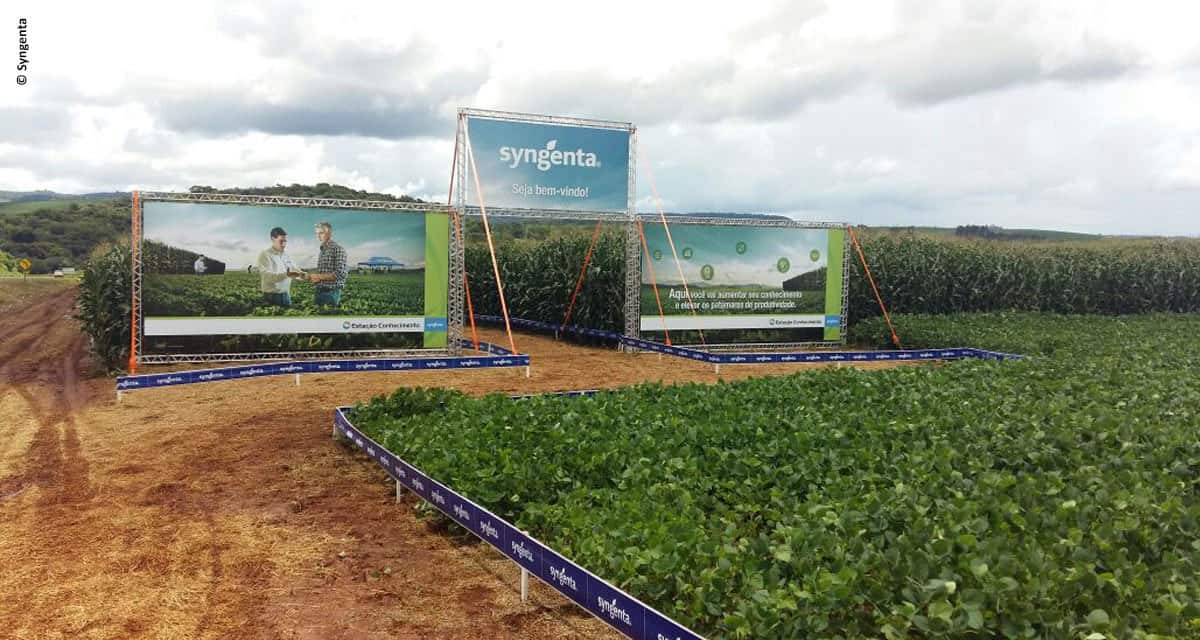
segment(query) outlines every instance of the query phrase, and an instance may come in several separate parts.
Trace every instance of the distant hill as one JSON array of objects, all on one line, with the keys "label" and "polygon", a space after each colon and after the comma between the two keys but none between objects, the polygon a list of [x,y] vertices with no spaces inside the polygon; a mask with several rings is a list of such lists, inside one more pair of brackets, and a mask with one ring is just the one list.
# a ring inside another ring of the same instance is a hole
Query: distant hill
[{"label": "distant hill", "polygon": [[747,213],[719,212],[699,212],[673,213],[667,212],[666,216],[697,217],[718,217],[738,219],[790,220],[793,219],[783,215],[775,214]]},{"label": "distant hill", "polygon": [[81,194],[65,194],[47,190],[29,191],[6,191],[0,190],[0,203],[19,202],[31,202],[85,200],[106,200],[130,196],[129,192],[101,192]]},{"label": "distant hill", "polygon": [[1106,237],[1100,234],[1089,234],[1074,232],[1037,229],[1011,229],[993,225],[963,225],[956,227],[898,226],[871,226],[870,229],[878,231],[925,234],[929,235],[996,240],[1023,240],[1066,241],[1097,240]]},{"label": "distant hill", "polygon": [[1086,234],[1060,231],[1033,229],[1008,229],[993,225],[960,225],[954,229],[954,235],[961,237],[1008,240],[1091,240],[1100,239],[1101,235]]},{"label": "distant hill", "polygon": [[8,214],[23,213],[27,213],[39,210],[61,210],[69,208],[72,205],[78,206],[83,200],[76,200],[57,199],[53,200],[25,200],[0,202],[0,216]]},{"label": "distant hill", "polygon": [[[93,193],[78,195],[63,194],[51,191],[0,191],[0,250],[15,259],[28,258],[32,263],[32,273],[47,273],[64,266],[79,267],[97,245],[128,240],[131,224],[131,194],[121,192]],[[421,202],[415,198],[356,190],[340,185],[321,183],[314,185],[298,185],[220,189],[207,186],[193,186],[190,191],[196,193],[235,193],[239,194],[411,202]]]},{"label": "distant hill", "polygon": [[21,201],[0,204],[0,250],[16,259],[27,258],[32,262],[32,273],[48,273],[60,267],[79,267],[96,246],[103,243],[126,240],[130,234],[131,202],[129,196],[110,199],[92,199]]},{"label": "distant hill", "polygon": [[220,189],[203,185],[193,186],[188,190],[192,193],[209,193],[296,197],[399,202],[411,202],[418,203],[423,201],[406,195],[394,196],[390,194],[355,190],[345,186],[325,183],[320,183],[313,185],[302,185],[298,184],[286,185],[277,184],[270,187],[239,187]]},{"label": "distant hill", "polygon": [[[332,198],[336,199],[414,202],[423,201],[407,196],[396,196],[389,194],[356,190],[340,185],[325,183],[320,183],[313,185],[302,185],[298,184],[286,185],[277,184],[270,187],[236,187],[220,189],[202,185],[193,186],[188,190],[193,193],[213,193],[276,196]],[[29,191],[10,191],[0,190],[0,207],[7,203],[30,202],[53,202],[91,200],[110,200],[118,198],[131,198],[131,192],[100,192],[80,194],[65,194],[47,190]]]}]

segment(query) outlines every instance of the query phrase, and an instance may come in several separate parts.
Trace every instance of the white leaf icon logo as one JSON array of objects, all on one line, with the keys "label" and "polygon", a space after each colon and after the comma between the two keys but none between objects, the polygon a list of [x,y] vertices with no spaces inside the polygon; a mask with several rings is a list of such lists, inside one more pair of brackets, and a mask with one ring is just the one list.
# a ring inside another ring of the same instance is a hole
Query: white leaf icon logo
[{"label": "white leaf icon logo", "polygon": [[546,145],[546,149],[552,151],[556,148],[557,140],[553,139],[548,141]]}]

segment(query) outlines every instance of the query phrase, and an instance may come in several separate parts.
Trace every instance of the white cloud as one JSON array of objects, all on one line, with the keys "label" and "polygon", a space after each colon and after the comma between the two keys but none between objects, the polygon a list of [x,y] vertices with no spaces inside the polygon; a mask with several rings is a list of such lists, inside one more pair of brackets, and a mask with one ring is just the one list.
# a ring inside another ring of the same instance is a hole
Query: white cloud
[{"label": "white cloud", "polygon": [[[34,59],[28,87],[0,82],[0,188],[87,191],[330,182],[441,201],[448,183],[455,108],[465,105],[634,121],[665,208],[675,210],[780,212],[874,224],[1049,226],[1112,232],[1200,233],[1200,147],[1200,48],[1194,36],[1200,5],[1176,3],[894,0],[866,4],[816,1],[745,4],[726,12],[683,11],[673,4],[618,2],[584,12],[552,1],[471,6],[467,20],[460,5],[220,3],[30,6]],[[638,180],[638,208],[656,210],[646,172]]]}]

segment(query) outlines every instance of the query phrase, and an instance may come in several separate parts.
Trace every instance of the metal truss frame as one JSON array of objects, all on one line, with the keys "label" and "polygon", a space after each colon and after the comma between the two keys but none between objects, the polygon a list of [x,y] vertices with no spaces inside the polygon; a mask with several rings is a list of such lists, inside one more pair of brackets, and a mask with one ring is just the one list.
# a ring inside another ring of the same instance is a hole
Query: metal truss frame
[{"label": "metal truss frame", "polygon": [[637,130],[632,123],[468,108],[459,108],[458,147],[463,150],[455,168],[456,191],[458,195],[458,208],[465,216],[482,217],[482,207],[469,204],[470,181],[465,157],[467,152],[465,134],[470,118],[476,118],[531,123],[607,129],[629,132],[626,211],[597,211],[566,209],[545,209],[498,207],[488,207],[488,217],[535,219],[558,221],[597,221],[623,223],[625,238],[625,270],[624,331],[627,336],[638,337],[640,318],[639,313],[640,279],[640,241],[635,224],[637,217],[635,206],[636,194]]},{"label": "metal truss frame", "polygon": [[351,200],[327,198],[208,193],[141,192],[142,201],[201,202],[229,204],[241,204],[327,208],[398,211],[417,212],[448,212],[453,209],[449,205],[393,201]]},{"label": "metal truss frame", "polygon": [[850,235],[848,225],[844,225],[848,230],[843,235],[843,266],[841,299],[842,301],[842,310],[840,323],[840,334],[841,338],[839,344],[844,345],[846,341],[846,336],[848,329],[849,291],[850,265],[852,260]]},{"label": "metal truss frame", "polygon": [[452,184],[452,189],[457,185],[458,204],[456,209],[451,205],[451,216],[456,216],[459,230],[455,229],[455,220],[451,220],[449,248],[448,318],[447,338],[450,350],[453,355],[461,353],[461,340],[465,318],[465,284],[465,246],[466,236],[463,187],[465,182],[459,179],[465,172],[467,160],[463,126],[461,117],[456,130],[456,140]]},{"label": "metal truss frame", "polygon": [[[735,226],[780,227],[790,228],[843,229],[847,227],[847,223],[828,221],[803,221],[786,218],[747,218],[735,216],[698,216],[673,214],[666,216],[668,224],[693,224]],[[661,223],[660,217],[656,214],[639,214],[638,219],[644,224]]]},{"label": "metal truss frame", "polygon": [[154,354],[142,356],[138,363],[147,365],[164,364],[210,362],[227,362],[277,360],[312,359],[369,358],[384,358],[414,356],[435,356],[447,353],[445,349],[371,349],[367,350],[271,352],[196,354]]},{"label": "metal truss frame", "polygon": [[627,188],[628,197],[627,208],[627,220],[625,224],[625,296],[623,312],[624,316],[624,336],[635,338],[640,337],[641,257],[641,242],[637,226],[636,197],[637,132],[634,128],[631,132],[629,151],[629,180]]},{"label": "metal truss frame", "polygon": [[813,341],[811,342],[784,342],[762,343],[729,343],[698,345],[676,345],[699,351],[704,351],[717,353],[724,352],[740,353],[765,352],[777,352],[793,350],[800,352],[816,349],[837,349],[844,346],[844,341]]},{"label": "metal truss frame", "polygon": [[129,354],[131,362],[131,368],[141,361],[143,325],[142,306],[143,275],[142,264],[142,239],[143,231],[142,204],[143,194],[137,192],[132,200],[131,251],[132,266],[131,287],[131,327],[132,337],[131,346],[133,353]]},{"label": "metal truss frame", "polygon": [[460,108],[458,112],[460,117],[489,119],[542,124],[550,124],[591,128],[602,128],[620,130],[635,131],[636,127],[629,122],[558,116],[472,108]]},{"label": "metal truss frame", "polygon": [[447,347],[431,349],[380,349],[199,354],[143,354],[144,318],[142,311],[143,277],[143,263],[142,256],[144,224],[143,208],[147,201],[178,202],[207,202],[211,203],[349,209],[372,211],[392,211],[400,213],[451,213],[454,207],[432,203],[333,199],[325,198],[209,193],[139,192],[140,202],[133,212],[136,222],[133,227],[133,272],[132,276],[134,344],[136,364],[162,364],[196,362],[227,362],[297,358],[385,357],[419,355],[459,354],[461,350],[462,313],[460,304],[455,325],[453,310],[454,293],[457,287],[461,301],[462,281],[462,248],[458,246],[450,229],[449,290],[450,299],[448,308]]},{"label": "metal truss frame", "polygon": [[[134,229],[142,229],[142,207],[146,201],[188,202],[353,209],[379,211],[461,213],[460,224],[467,217],[482,216],[482,208],[469,204],[470,181],[465,138],[468,117],[620,130],[630,132],[627,208],[625,212],[511,208],[491,208],[489,212],[492,217],[620,222],[625,224],[625,267],[624,336],[640,338],[641,246],[635,223],[659,223],[660,217],[636,212],[636,193],[637,129],[632,123],[468,108],[459,109],[456,137],[460,152],[455,160],[454,177],[457,199],[454,205],[387,201],[349,200],[327,198],[206,193],[141,192],[141,201],[132,213],[137,219]],[[132,239],[135,248],[132,282],[133,293],[134,343],[138,363],[151,364],[276,359],[301,357],[328,358],[360,356],[377,357],[448,352],[457,355],[461,350],[461,338],[465,313],[463,275],[465,268],[464,247],[451,227],[449,234],[449,263],[447,349],[350,350],[344,351],[264,352],[241,354],[143,354],[143,320],[141,305],[143,285],[142,239],[137,231]],[[850,240],[845,237],[843,251],[841,341],[722,344],[707,345],[710,351],[764,351],[794,348],[832,348],[844,345],[849,287]],[[668,216],[668,224],[690,224],[825,229],[846,227],[847,223],[725,216],[676,216]]]},{"label": "metal truss frame", "polygon": [[[518,122],[601,128],[629,131],[630,135],[628,167],[627,208],[625,212],[500,207],[489,207],[488,214],[492,217],[550,220],[602,221],[623,223],[625,228],[625,266],[624,335],[633,338],[641,338],[641,312],[640,305],[642,248],[636,226],[638,222],[654,224],[662,221],[658,216],[640,215],[636,212],[637,129],[632,123],[469,108],[459,108],[458,147],[464,150],[455,167],[457,205],[464,217],[478,217],[482,215],[481,207],[468,204],[470,187],[464,135],[471,117]],[[822,221],[800,221],[782,218],[752,218],[716,215],[712,216],[668,216],[668,224],[701,224],[710,225],[829,229],[846,227],[846,223]],[[841,340],[800,342],[707,345],[712,351],[735,350],[762,351],[795,348],[834,348],[844,345],[848,294],[849,258],[849,241],[846,237],[843,248]],[[622,345],[631,351],[637,349]]]},{"label": "metal truss frame", "polygon": [[[488,206],[488,218],[523,218],[565,221],[570,220],[627,222],[631,218],[627,212],[565,210],[551,209],[537,209],[494,207]],[[480,217],[482,213],[480,207],[473,205],[465,205],[463,209],[464,215],[472,217]]]}]

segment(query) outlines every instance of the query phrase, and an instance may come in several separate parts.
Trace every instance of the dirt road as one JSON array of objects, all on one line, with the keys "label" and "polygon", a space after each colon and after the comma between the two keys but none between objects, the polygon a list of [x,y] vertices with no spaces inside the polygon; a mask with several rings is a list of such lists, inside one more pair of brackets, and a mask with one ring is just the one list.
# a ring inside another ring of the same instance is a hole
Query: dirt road
[{"label": "dirt road", "polygon": [[[93,375],[83,337],[72,319],[73,289],[3,311],[4,338],[0,342],[0,605],[0,636],[18,638],[529,638],[617,637],[608,628],[533,580],[533,601],[521,604],[517,568],[489,548],[419,515],[412,498],[395,505],[387,477],[364,457],[330,440],[331,408],[406,385],[453,386],[473,393],[542,391],[614,386],[646,380],[717,380],[711,367],[688,361],[566,345],[542,337],[518,336],[518,348],[533,355],[534,365],[530,380],[520,370],[347,374],[305,377],[299,387],[287,376],[133,392],[117,403],[112,379]],[[794,370],[804,365],[723,370],[726,378]],[[497,343],[503,338],[493,329],[484,335]]]}]

